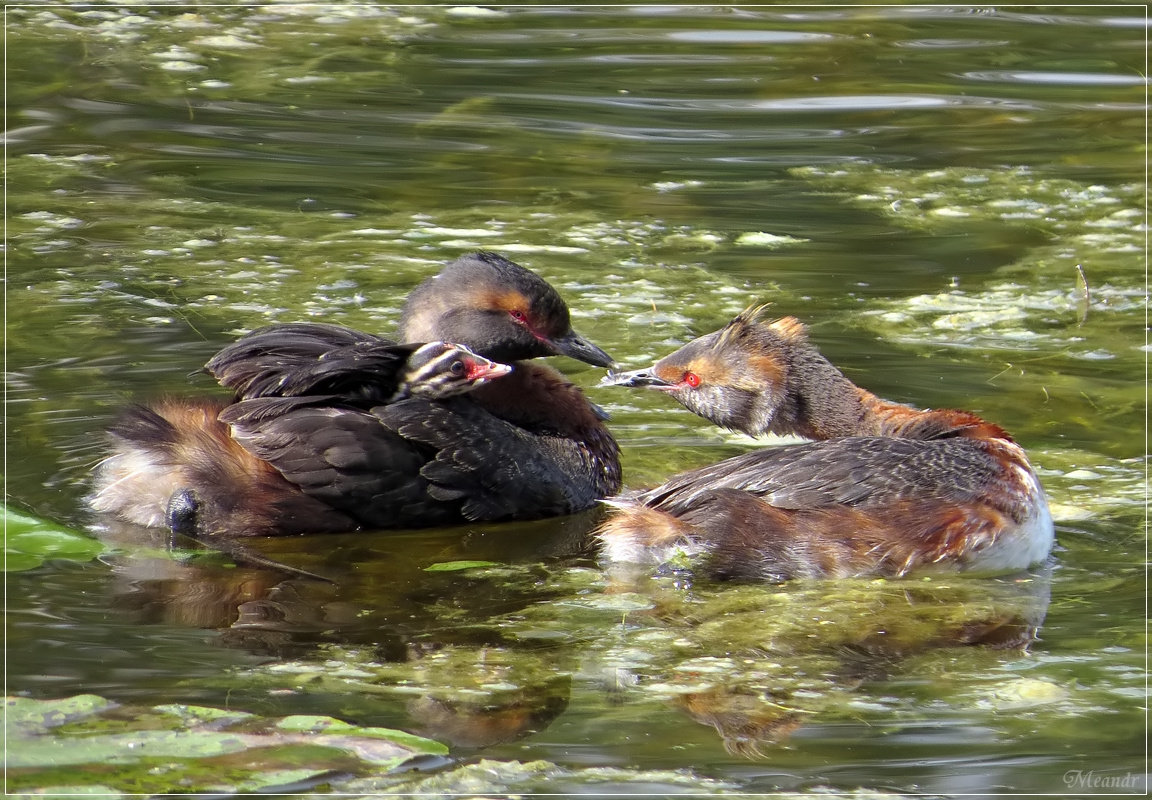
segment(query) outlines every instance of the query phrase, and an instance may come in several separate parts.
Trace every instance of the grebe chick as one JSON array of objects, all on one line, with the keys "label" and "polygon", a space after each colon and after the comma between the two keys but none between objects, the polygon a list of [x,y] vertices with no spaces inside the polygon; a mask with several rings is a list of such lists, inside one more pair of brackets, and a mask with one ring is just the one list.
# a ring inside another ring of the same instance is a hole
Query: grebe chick
[{"label": "grebe chick", "polygon": [[415,396],[440,400],[467,392],[512,371],[510,366],[486,359],[460,344],[442,342],[400,345],[381,338],[339,326],[316,323],[290,323],[260,328],[215,355],[205,367],[221,384],[236,391],[239,400],[273,396],[299,396],[309,394],[333,394],[359,398],[366,404],[393,402]]},{"label": "grebe chick", "polygon": [[982,572],[1004,572],[1022,569],[1047,557],[1053,543],[1053,528],[1044,493],[1022,449],[999,427],[965,411],[921,410],[883,400],[852,383],[808,342],[805,326],[792,317],[766,322],[762,307],[745,310],[721,330],[700,337],[645,369],[608,375],[605,384],[648,387],[667,393],[693,412],[722,426],[753,435],[768,433],[799,436],[816,441],[761,449],[673,477],[659,487],[605,501],[619,510],[597,532],[608,561],[661,564],[679,555],[688,557],[701,573],[719,578],[781,581],[799,577],[898,576],[929,565]]},{"label": "grebe chick", "polygon": [[[91,507],[143,525],[171,527],[196,536],[238,536],[440,526],[472,520],[529,519],[575,513],[620,490],[619,452],[598,408],[558,372],[526,360],[561,353],[597,366],[611,366],[611,357],[572,330],[567,306],[552,286],[532,272],[496,254],[480,252],[459,258],[412,291],[405,306],[399,339],[405,342],[453,342],[484,359],[508,363],[512,370],[495,381],[500,366],[485,367],[467,383],[456,383],[450,374],[435,372],[436,380],[404,379],[405,365],[418,376],[417,346],[326,323],[292,323],[261,328],[220,351],[205,368],[235,394],[232,400],[173,400],[131,408],[112,429],[114,453],[98,470]],[[188,497],[195,508],[195,530],[189,530]]]},{"label": "grebe chick", "polygon": [[430,400],[440,400],[469,392],[490,381],[509,374],[512,370],[511,366],[489,360],[460,345],[442,342],[432,342],[419,346],[407,360],[398,385],[389,402],[395,402],[412,397],[418,397]]}]

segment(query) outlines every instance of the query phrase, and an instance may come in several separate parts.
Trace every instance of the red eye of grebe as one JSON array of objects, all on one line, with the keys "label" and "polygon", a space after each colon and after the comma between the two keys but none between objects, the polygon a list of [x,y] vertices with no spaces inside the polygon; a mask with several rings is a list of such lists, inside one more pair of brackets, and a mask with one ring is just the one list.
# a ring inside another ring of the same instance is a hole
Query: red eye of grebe
[{"label": "red eye of grebe", "polygon": [[520,310],[516,309],[509,312],[512,317],[519,322],[526,322],[526,316],[524,312]]},{"label": "red eye of grebe", "polygon": [[700,377],[696,374],[692,372],[686,372],[683,377],[683,382],[692,388],[696,388],[700,385],[701,381]]}]

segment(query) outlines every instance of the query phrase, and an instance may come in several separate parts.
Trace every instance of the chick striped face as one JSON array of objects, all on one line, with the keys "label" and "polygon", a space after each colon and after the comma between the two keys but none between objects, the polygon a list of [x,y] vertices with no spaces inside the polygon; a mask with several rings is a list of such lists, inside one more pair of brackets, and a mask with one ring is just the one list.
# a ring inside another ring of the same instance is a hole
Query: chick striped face
[{"label": "chick striped face", "polygon": [[511,366],[487,359],[460,345],[442,342],[432,342],[423,345],[410,356],[406,364],[401,383],[394,400],[409,397],[420,397],[426,399],[442,399],[468,392],[488,382],[512,372]]}]

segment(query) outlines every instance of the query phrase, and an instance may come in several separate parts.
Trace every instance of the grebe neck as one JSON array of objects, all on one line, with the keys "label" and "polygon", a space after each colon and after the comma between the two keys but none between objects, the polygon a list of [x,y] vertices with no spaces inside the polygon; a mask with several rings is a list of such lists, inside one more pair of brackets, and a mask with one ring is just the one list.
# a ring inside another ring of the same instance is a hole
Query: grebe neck
[{"label": "grebe neck", "polygon": [[815,440],[823,440],[851,436],[878,436],[926,440],[957,437],[1012,440],[1003,429],[969,412],[948,409],[922,410],[883,399],[853,383],[818,352],[808,350],[791,365],[791,389],[777,415],[771,432],[796,435]]}]

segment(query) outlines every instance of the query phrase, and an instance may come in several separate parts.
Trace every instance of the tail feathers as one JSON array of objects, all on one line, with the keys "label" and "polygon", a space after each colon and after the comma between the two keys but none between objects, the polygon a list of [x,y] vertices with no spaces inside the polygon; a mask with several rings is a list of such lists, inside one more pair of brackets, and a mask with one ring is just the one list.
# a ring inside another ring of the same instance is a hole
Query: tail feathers
[{"label": "tail feathers", "polygon": [[618,499],[611,504],[620,509],[599,531],[606,557],[611,561],[657,564],[684,562],[700,573],[716,579],[752,580],[776,583],[795,578],[838,577],[850,574],[852,551],[839,536],[841,520],[823,510],[804,512],[778,508],[748,491],[721,489],[701,494],[689,509],[675,515],[628,499]]},{"label": "tail feathers", "polygon": [[596,532],[602,546],[602,555],[610,562],[649,564],[662,564],[677,560],[678,555],[690,557],[701,552],[701,543],[696,539],[693,527],[676,517],[625,497],[616,497],[600,501],[618,511]]}]

